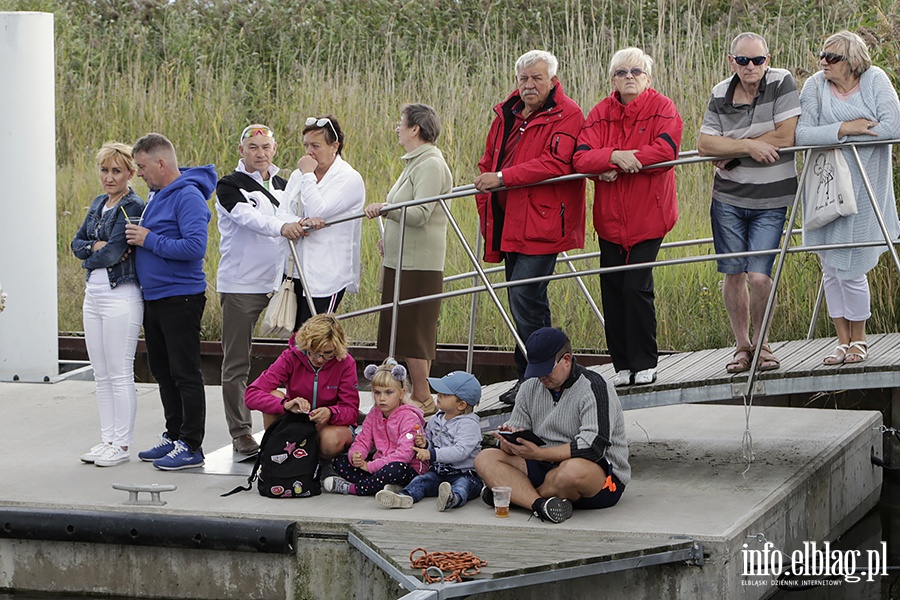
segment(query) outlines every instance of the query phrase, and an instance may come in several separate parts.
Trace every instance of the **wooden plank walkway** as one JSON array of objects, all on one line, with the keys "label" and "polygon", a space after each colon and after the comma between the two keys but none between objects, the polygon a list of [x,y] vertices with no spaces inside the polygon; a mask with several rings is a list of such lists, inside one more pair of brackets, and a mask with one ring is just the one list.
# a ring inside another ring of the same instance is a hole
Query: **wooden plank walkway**
[{"label": "wooden plank walkway", "polygon": [[[771,343],[772,350],[782,363],[778,370],[757,373],[755,397],[845,390],[900,387],[900,333],[868,335],[869,354],[867,360],[860,363],[831,366],[822,364],[822,360],[837,344],[836,338],[775,342]],[[730,375],[725,369],[735,348],[719,348],[660,356],[657,382],[649,385],[621,387],[617,389],[624,408],[631,409],[686,403],[717,401],[742,397],[747,379],[747,374]],[[478,412],[482,417],[490,418],[509,411],[509,407],[498,402],[497,397],[511,386],[512,381],[485,386]],[[609,379],[614,375],[614,367],[610,364],[592,368]]]}]

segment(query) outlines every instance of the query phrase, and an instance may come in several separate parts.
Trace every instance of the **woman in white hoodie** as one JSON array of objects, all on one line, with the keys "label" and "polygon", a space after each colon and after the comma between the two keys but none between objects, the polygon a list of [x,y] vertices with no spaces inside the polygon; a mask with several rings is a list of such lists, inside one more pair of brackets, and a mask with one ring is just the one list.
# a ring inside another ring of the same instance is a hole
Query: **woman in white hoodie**
[{"label": "woman in white hoodie", "polygon": [[[357,219],[333,225],[325,226],[330,221],[362,212],[365,201],[365,188],[362,176],[340,156],[344,146],[344,134],[337,120],[331,115],[307,118],[302,134],[306,154],[298,162],[298,167],[291,175],[285,193],[287,200],[280,209],[305,219],[304,223],[316,230],[295,241],[301,268],[317,313],[334,313],[346,292],[354,293],[359,291],[361,221]],[[312,315],[310,311],[296,265],[290,268],[290,254],[285,263],[285,273],[296,281],[294,285],[298,300],[298,312],[295,330]]]}]

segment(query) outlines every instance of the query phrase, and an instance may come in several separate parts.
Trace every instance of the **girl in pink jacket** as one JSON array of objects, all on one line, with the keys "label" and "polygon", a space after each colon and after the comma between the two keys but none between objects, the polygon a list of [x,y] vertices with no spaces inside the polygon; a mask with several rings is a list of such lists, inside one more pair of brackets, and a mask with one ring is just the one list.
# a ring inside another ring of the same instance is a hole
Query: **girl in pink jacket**
[{"label": "girl in pink jacket", "polygon": [[424,430],[423,412],[409,403],[409,384],[406,369],[391,358],[380,366],[370,365],[364,372],[366,378],[371,380],[374,404],[363,424],[362,429],[349,449],[347,456],[336,457],[333,462],[334,471],[339,475],[325,478],[322,485],[325,491],[334,493],[372,496],[389,484],[404,486],[417,476],[428,470],[428,462],[415,458],[414,442],[416,434]]}]

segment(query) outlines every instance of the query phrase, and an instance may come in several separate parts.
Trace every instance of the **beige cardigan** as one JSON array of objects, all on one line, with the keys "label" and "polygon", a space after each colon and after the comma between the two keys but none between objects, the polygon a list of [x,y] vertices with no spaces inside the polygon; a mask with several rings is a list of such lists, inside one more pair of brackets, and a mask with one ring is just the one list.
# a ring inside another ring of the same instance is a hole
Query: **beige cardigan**
[{"label": "beige cardigan", "polygon": [[[445,262],[447,217],[439,203],[435,202],[407,208],[402,270],[443,271]],[[452,176],[440,150],[432,144],[424,144],[400,158],[406,163],[403,171],[387,195],[386,204],[393,204],[450,193],[452,186]],[[384,266],[396,269],[399,243],[401,210],[394,210],[384,215],[385,221],[384,246]]]}]

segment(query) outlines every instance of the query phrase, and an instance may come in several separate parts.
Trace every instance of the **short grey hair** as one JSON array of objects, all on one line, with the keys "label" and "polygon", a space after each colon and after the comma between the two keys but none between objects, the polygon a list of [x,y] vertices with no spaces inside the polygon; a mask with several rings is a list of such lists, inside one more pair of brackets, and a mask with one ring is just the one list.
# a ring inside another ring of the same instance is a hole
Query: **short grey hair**
[{"label": "short grey hair", "polygon": [[872,66],[871,58],[866,44],[860,36],[847,30],[843,30],[828,37],[825,41],[823,48],[833,45],[836,45],[841,48],[840,54],[844,56],[853,75],[858,78],[867,70]]},{"label": "short grey hair", "polygon": [[653,59],[640,48],[633,47],[629,47],[620,50],[615,53],[611,59],[608,74],[611,79],[614,75],[615,71],[624,66],[638,65],[645,71],[648,76],[652,76]]},{"label": "short grey hair", "polygon": [[737,45],[744,40],[756,40],[762,43],[765,53],[769,55],[769,50],[767,42],[765,38],[759,34],[752,32],[744,32],[737,35],[732,41],[730,49],[731,54],[735,54]]},{"label": "short grey hair", "polygon": [[552,78],[556,76],[558,69],[558,60],[552,53],[542,50],[531,50],[518,58],[515,64],[515,72],[517,76],[520,71],[542,61],[546,63],[548,76]]},{"label": "short grey hair", "polygon": [[132,155],[135,156],[139,153],[144,153],[150,155],[160,153],[169,155],[175,157],[175,148],[171,141],[167,139],[164,135],[156,133],[149,133],[136,141],[132,150]]},{"label": "short grey hair", "polygon": [[428,105],[418,103],[416,104],[408,104],[404,106],[401,112],[407,127],[419,126],[419,138],[426,143],[434,143],[437,139],[440,133],[441,128],[439,119],[434,108]]}]

